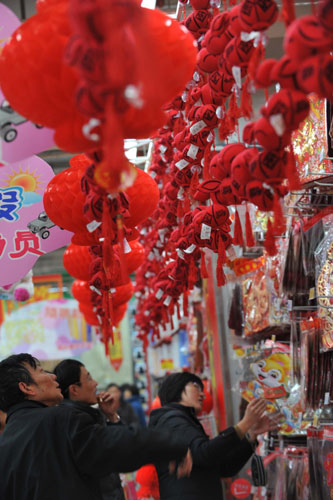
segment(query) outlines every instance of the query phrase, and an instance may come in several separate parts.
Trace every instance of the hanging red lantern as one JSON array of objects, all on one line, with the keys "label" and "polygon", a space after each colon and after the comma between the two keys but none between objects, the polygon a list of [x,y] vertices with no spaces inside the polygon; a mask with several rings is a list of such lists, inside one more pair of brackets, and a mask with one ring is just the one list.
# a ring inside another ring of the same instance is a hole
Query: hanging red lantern
[{"label": "hanging red lantern", "polygon": [[[79,302],[86,303],[90,303],[91,299],[91,296],[92,292],[87,281],[81,280],[76,279],[73,283],[71,289],[73,297]],[[83,248],[85,247],[80,247]]]},{"label": "hanging red lantern", "polygon": [[124,222],[127,227],[131,228],[146,220],[149,216],[150,217],[157,207],[159,199],[159,189],[154,179],[148,174],[142,170],[137,169],[137,175],[133,185],[126,189],[125,194],[127,195],[129,202],[129,207],[130,217],[125,219]]},{"label": "hanging red lantern", "polygon": [[50,182],[47,187],[44,194],[43,201],[45,210],[50,219],[61,228],[80,234],[80,241],[75,240],[75,234],[72,240],[79,244],[91,245],[99,243],[97,233],[88,231],[87,226],[88,222],[83,213],[83,207],[85,200],[85,196],[81,189],[81,179],[86,169],[92,162],[83,154],[74,157],[70,159],[70,167],[56,175]]},{"label": "hanging red lantern", "polygon": [[[145,260],[145,251],[143,245],[137,240],[132,240],[134,241],[129,241],[129,245],[132,250],[124,255],[125,266],[128,274],[131,274],[141,266]],[[119,254],[119,246],[115,244],[115,252]]]},{"label": "hanging red lantern", "polygon": [[[78,84],[78,76],[75,69],[66,65],[63,60],[67,43],[72,31],[68,18],[68,1],[58,2],[40,2],[38,13],[27,20],[16,30],[2,50],[0,62],[0,83],[2,91],[13,108],[23,116],[33,122],[57,130],[55,139],[59,147],[67,151],[75,152],[92,150],[98,148],[98,143],[90,140],[83,135],[82,127],[90,120],[78,111],[75,105],[74,95]],[[61,131],[64,126],[66,134]]]},{"label": "hanging red lantern", "polygon": [[116,308],[114,309],[113,314],[113,323],[116,327],[124,317],[126,313],[128,307],[128,303],[127,302],[120,305]]},{"label": "hanging red lantern", "polygon": [[130,282],[124,285],[117,287],[116,286],[115,292],[111,291],[112,299],[112,307],[117,308],[121,305],[128,302],[131,298],[134,292],[134,288],[132,283],[130,280]]},{"label": "hanging red lantern", "polygon": [[82,246],[71,243],[67,248],[64,254],[63,259],[63,263],[66,270],[70,275],[79,280],[89,281],[91,277],[90,269],[90,265],[92,261],[92,257],[89,251],[89,246]]}]

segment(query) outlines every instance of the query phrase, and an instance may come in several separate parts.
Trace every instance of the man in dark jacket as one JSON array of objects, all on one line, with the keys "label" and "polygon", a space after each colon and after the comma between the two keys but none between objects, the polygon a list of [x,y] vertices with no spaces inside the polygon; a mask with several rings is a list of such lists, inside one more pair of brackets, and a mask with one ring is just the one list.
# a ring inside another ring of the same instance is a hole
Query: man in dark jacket
[{"label": "man in dark jacket", "polygon": [[256,435],[274,427],[264,415],[266,404],[264,400],[255,400],[248,405],[244,418],[234,427],[229,427],[213,439],[209,439],[195,414],[201,412],[204,397],[202,380],[194,374],[185,372],[170,375],[163,381],[158,394],[161,401],[162,407],[151,412],[150,417],[149,427],[161,431],[167,429],[180,439],[184,439],[190,448],[193,460],[193,468],[190,476],[176,481],[167,473],[167,460],[154,461],[158,474],[161,500],[219,500],[223,499],[221,481],[221,477],[230,477],[236,474],[245,464],[251,456],[255,447]]},{"label": "man in dark jacket", "polygon": [[132,471],[147,463],[160,459],[167,461],[187,457],[178,468],[178,475],[188,474],[191,468],[191,458],[186,453],[187,447],[170,433],[162,433],[140,429],[134,426],[111,426],[107,427],[97,424],[90,415],[68,406],[54,406],[62,401],[63,397],[55,376],[44,371],[37,360],[28,354],[12,355],[0,363],[0,409],[8,413],[5,429],[0,438],[0,500],[101,500],[99,480],[113,471]]},{"label": "man in dark jacket", "polygon": [[[55,367],[54,371],[64,399],[61,405],[68,405],[74,407],[78,410],[91,416],[95,423],[103,426],[112,425],[121,425],[120,417],[115,410],[115,406],[113,398],[108,393],[102,392],[96,395],[97,384],[85,367],[81,362],[71,359],[67,359],[62,361]],[[100,479],[100,487],[103,500],[125,500],[120,478],[118,473],[113,472],[107,476]],[[100,410],[91,406],[98,403]]]}]

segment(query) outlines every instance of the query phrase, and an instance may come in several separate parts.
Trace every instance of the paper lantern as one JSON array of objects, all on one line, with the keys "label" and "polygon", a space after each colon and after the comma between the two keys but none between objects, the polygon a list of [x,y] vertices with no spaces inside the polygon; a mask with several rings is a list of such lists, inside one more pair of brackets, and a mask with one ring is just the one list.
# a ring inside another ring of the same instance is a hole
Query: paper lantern
[{"label": "paper lantern", "polygon": [[159,190],[157,184],[151,176],[142,170],[137,169],[137,176],[132,186],[126,189],[125,194],[127,195],[129,202],[129,207],[130,217],[125,219],[125,225],[131,228],[146,220],[156,209],[159,199]]},{"label": "paper lantern", "polygon": [[89,303],[91,302],[91,298],[92,292],[87,281],[81,280],[76,279],[73,283],[71,289],[73,297],[79,302],[85,303]]},{"label": "paper lantern", "polygon": [[78,280],[89,281],[91,277],[90,265],[93,260],[88,246],[82,246],[71,243],[67,248],[64,253],[63,258],[63,263],[66,270],[69,274]]},{"label": "paper lantern", "polygon": [[124,257],[128,274],[130,274],[137,270],[141,266],[145,260],[145,250],[142,244],[138,240],[128,242],[132,252],[126,253]]},{"label": "paper lantern", "polygon": [[82,132],[82,126],[89,120],[77,110],[74,100],[74,95],[78,82],[78,76],[74,69],[64,64],[63,59],[66,45],[71,34],[71,29],[68,19],[68,2],[47,2],[45,6],[40,3],[39,12],[24,22],[13,34],[2,50],[0,62],[0,83],[2,91],[13,108],[23,116],[35,123],[57,130],[62,126],[66,126],[67,136],[64,136],[66,144],[57,141],[58,146],[68,151],[76,152],[81,151],[87,151],[97,148],[99,144],[87,139]]},{"label": "paper lantern", "polygon": [[85,196],[81,189],[81,179],[86,169],[92,162],[84,155],[78,155],[70,159],[70,168],[67,169],[54,176],[46,188],[43,199],[44,207],[47,214],[52,221],[60,227],[81,235],[82,243],[86,245],[98,243],[98,238],[96,233],[88,231],[86,226],[88,222],[83,213],[83,207],[85,200]]},{"label": "paper lantern", "polygon": [[116,308],[124,303],[129,301],[133,295],[134,291],[134,287],[131,281],[130,282],[124,285],[117,287],[116,288],[114,292],[113,291],[111,292],[112,298],[112,304],[114,308]]}]

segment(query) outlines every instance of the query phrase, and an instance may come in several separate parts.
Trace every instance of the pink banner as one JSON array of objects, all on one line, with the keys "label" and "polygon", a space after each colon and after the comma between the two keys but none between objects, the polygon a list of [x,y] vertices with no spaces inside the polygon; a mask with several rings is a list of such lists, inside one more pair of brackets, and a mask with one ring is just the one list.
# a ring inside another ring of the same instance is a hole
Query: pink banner
[{"label": "pink banner", "polygon": [[0,168],[0,287],[20,280],[32,268],[39,256],[67,245],[70,241],[72,233],[58,227],[49,219],[44,211],[43,202],[43,194],[47,185],[54,176],[52,168],[43,160],[36,156],[32,156],[21,161]]}]

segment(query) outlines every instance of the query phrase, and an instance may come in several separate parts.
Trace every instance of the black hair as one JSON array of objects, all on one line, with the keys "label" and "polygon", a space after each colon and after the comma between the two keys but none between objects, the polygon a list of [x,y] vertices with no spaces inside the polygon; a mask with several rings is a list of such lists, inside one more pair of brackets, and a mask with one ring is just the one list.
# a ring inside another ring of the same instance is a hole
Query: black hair
[{"label": "black hair", "polygon": [[182,393],[186,385],[190,382],[194,382],[199,384],[202,390],[203,388],[203,384],[200,378],[196,375],[192,373],[188,372],[179,372],[166,376],[163,380],[159,389],[158,394],[162,406],[166,405],[170,403],[176,403],[180,401]]},{"label": "black hair", "polygon": [[123,394],[125,390],[129,390],[132,394],[134,396],[139,396],[139,390],[136,385],[127,383],[124,384],[120,387]]},{"label": "black hair", "polygon": [[35,383],[25,364],[29,365],[31,368],[35,369],[40,365],[39,360],[27,353],[21,353],[23,354],[12,355],[0,362],[0,409],[6,413],[10,407],[23,401],[26,399],[26,395],[19,388],[19,382],[23,382],[30,385]]},{"label": "black hair", "polygon": [[80,383],[81,369],[84,365],[79,361],[71,359],[67,359],[60,362],[54,369],[54,374],[55,374],[63,396],[65,399],[69,399],[69,386],[73,384],[79,385]]},{"label": "black hair", "polygon": [[121,389],[119,385],[115,383],[110,383],[106,386],[106,390],[110,389],[111,387],[115,387],[119,390],[121,391]]}]

